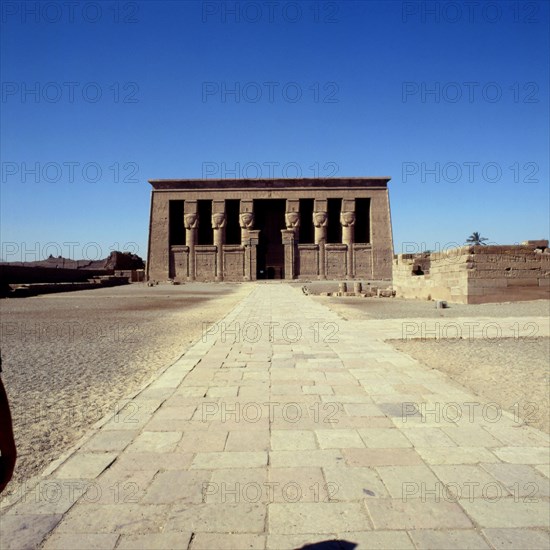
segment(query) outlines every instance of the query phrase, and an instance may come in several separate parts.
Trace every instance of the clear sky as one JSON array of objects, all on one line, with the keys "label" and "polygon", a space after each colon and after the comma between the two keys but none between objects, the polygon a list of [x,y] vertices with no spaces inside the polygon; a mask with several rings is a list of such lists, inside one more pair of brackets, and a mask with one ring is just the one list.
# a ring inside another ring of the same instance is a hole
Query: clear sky
[{"label": "clear sky", "polygon": [[422,2],[290,2],[277,0],[229,2],[24,2],[2,2],[1,55],[1,258],[10,261],[34,260],[50,254],[93,259],[107,256],[112,249],[130,250],[146,257],[150,193],[148,179],[210,177],[389,176],[395,252],[448,247],[477,230],[496,244],[549,237],[549,3],[532,1]]}]

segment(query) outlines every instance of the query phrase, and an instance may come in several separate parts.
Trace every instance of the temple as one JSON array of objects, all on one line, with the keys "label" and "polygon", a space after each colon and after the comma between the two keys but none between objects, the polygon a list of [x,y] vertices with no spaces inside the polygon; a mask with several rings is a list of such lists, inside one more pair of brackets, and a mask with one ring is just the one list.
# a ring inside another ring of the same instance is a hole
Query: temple
[{"label": "temple", "polygon": [[147,279],[159,281],[252,281],[260,279],[314,280],[333,279],[392,280],[393,249],[388,187],[389,177],[322,178],[233,180],[200,179],[148,180],[152,187],[147,266]]}]

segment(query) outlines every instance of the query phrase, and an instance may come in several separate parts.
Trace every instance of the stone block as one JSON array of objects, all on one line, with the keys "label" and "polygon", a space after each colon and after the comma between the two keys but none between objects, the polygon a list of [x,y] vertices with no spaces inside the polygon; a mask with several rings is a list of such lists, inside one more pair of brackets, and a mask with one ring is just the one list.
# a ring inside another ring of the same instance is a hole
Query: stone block
[{"label": "stone block", "polygon": [[399,499],[370,499],[366,502],[366,506],[373,521],[375,529],[406,529],[410,530],[425,529],[439,529],[452,528],[463,529],[473,528],[473,524],[462,510],[458,504],[441,500],[437,502],[433,499],[426,499],[412,498],[407,500]]},{"label": "stone block", "polygon": [[516,499],[512,497],[502,498],[496,503],[486,499],[461,499],[461,505],[469,516],[480,526],[484,528],[549,528],[550,524],[548,513],[548,502],[544,500],[524,499]]},{"label": "stone block", "polygon": [[336,503],[327,503],[319,502],[313,503],[300,502],[296,503],[274,503],[269,505],[269,520],[268,529],[271,534],[304,534],[314,532],[319,535],[345,531],[353,531],[365,529],[368,524],[368,518],[365,510],[361,504],[356,502]]},{"label": "stone block", "polygon": [[549,244],[548,240],[541,239],[543,240],[530,240],[524,241],[520,244],[523,246],[529,247],[548,248]]},{"label": "stone block", "polygon": [[539,287],[539,282],[538,278],[519,278],[517,279],[509,279],[505,281],[507,287],[516,287],[514,286],[527,287],[531,286],[534,287]]}]

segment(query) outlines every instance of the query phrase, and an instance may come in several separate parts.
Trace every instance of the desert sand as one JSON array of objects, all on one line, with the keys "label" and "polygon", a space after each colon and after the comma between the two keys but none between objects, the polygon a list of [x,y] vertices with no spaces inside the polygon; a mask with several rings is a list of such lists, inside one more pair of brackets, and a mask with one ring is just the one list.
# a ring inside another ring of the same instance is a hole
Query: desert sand
[{"label": "desert sand", "polygon": [[472,390],[487,402],[496,402],[503,409],[520,418],[527,424],[550,433],[549,399],[550,383],[549,359],[550,355],[550,338],[521,339],[503,338],[496,342],[482,339],[464,340],[389,340],[395,347],[428,366],[446,373],[452,378],[464,386]]},{"label": "desert sand", "polygon": [[204,323],[213,323],[228,313],[252,289],[250,285],[197,283],[190,285],[166,285],[151,287],[141,284],[85,291],[71,292],[17,299],[0,300],[1,328],[2,378],[10,400],[19,459],[9,491],[17,491],[19,484],[42,471],[47,465],[76,443],[91,425],[121,405],[121,400],[147,383],[159,369],[166,367],[182,355],[192,342],[201,337]]}]

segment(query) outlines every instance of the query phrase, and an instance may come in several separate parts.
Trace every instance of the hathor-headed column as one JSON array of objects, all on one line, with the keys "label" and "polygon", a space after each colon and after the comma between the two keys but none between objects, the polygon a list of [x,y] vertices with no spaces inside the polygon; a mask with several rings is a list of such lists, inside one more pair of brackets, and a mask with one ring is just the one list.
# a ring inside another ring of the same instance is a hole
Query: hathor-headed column
[{"label": "hathor-headed column", "polygon": [[294,279],[295,275],[296,249],[296,245],[298,241],[300,220],[299,203],[299,199],[286,199],[285,223],[286,229],[282,231],[282,240],[284,248],[284,259],[285,279]]},{"label": "hathor-headed column", "polygon": [[245,264],[245,268],[244,279],[248,281],[256,279],[256,257],[255,250],[258,240],[257,231],[253,231],[254,220],[253,205],[252,201],[241,200],[241,210],[239,216],[239,222],[241,229],[241,245],[244,246]]},{"label": "hathor-headed column", "polygon": [[190,280],[195,280],[195,246],[197,239],[197,231],[199,223],[197,208],[197,201],[186,200],[184,203],[184,224],[186,231],[186,242],[189,249],[189,255],[188,278]]},{"label": "hathor-headed column", "polygon": [[239,218],[239,222],[241,229],[241,244],[244,244],[248,237],[249,230],[253,228],[254,222],[254,214],[251,212],[243,212],[245,213],[240,213]]},{"label": "hathor-headed column", "polygon": [[225,200],[213,201],[212,225],[213,231],[213,242],[216,247],[216,260],[215,281],[223,281],[223,246],[225,243],[225,229],[226,225],[225,210]]},{"label": "hathor-headed column", "polygon": [[353,263],[354,265],[353,256],[354,230],[355,220],[355,212],[347,210],[348,211],[342,211],[340,215],[340,222],[342,226],[342,243],[347,245],[346,260],[346,275],[353,278],[354,276]]},{"label": "hathor-headed column", "polygon": [[328,219],[326,211],[315,211],[313,214],[313,222],[315,229],[314,239],[319,249],[319,279],[326,279],[325,256],[325,247],[327,236],[327,231]]},{"label": "hathor-headed column", "polygon": [[295,237],[297,241],[300,222],[299,205],[299,199],[286,199],[285,221],[286,229],[294,231]]}]

